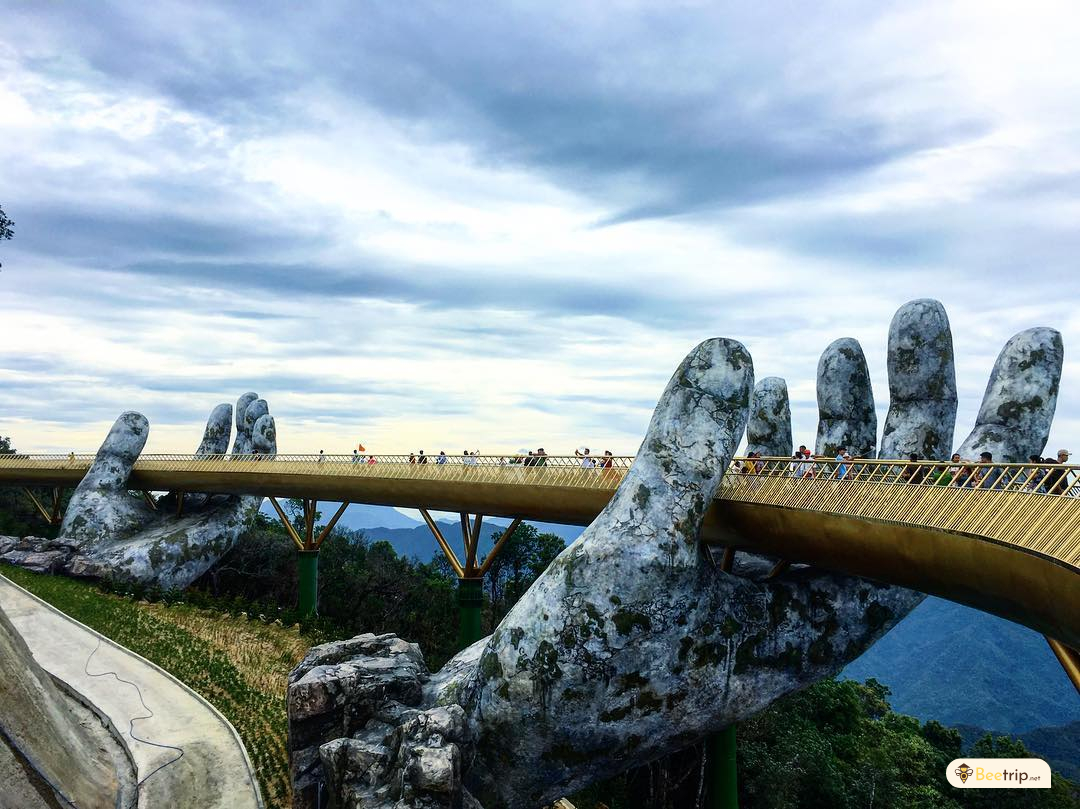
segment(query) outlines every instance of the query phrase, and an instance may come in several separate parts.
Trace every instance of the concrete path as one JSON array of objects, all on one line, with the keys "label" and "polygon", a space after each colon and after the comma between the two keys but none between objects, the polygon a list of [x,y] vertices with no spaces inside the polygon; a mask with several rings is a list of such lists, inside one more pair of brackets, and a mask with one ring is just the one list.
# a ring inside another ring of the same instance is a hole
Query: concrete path
[{"label": "concrete path", "polygon": [[[150,809],[167,806],[233,809],[261,809],[263,805],[246,751],[232,726],[207,702],[162,669],[72,619],[0,575],[0,605],[25,640],[38,663],[71,692],[109,720],[129,750],[141,782],[138,806]],[[114,675],[87,676],[113,670],[123,679],[137,684],[148,711],[144,709],[138,691],[131,685],[119,682]],[[152,713],[153,717],[135,720],[133,739],[129,720]],[[148,740],[167,747],[151,745],[139,739]]]}]

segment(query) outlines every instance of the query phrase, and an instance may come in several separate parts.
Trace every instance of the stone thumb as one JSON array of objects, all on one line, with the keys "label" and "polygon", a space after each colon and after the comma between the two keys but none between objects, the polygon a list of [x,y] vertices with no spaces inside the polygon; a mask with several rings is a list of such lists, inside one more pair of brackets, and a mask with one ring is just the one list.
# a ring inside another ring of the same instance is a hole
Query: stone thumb
[{"label": "stone thumb", "polygon": [[641,541],[633,551],[644,556],[665,557],[672,565],[677,558],[687,563],[697,563],[700,525],[745,430],[754,376],[752,358],[742,343],[724,337],[704,341],[690,352],[672,376],[657,405],[637,457],[610,502],[585,534],[597,536],[627,525],[636,526]]},{"label": "stone thumb", "polygon": [[95,490],[102,493],[111,492],[126,492],[128,478],[132,468],[142,451],[148,436],[149,424],[145,416],[132,410],[120,414],[97,453],[95,459],[79,487],[80,490]]}]

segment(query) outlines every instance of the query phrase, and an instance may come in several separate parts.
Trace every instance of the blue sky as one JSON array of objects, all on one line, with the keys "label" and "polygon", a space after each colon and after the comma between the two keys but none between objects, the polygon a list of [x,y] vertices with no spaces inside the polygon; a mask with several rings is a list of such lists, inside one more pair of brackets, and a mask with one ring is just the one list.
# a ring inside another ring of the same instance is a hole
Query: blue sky
[{"label": "blue sky", "polygon": [[996,354],[1010,335],[1032,325],[1050,325],[1064,332],[1067,362],[1051,445],[1080,445],[1080,373],[1071,348],[1080,343],[1080,55],[1080,13],[1070,3],[783,3],[739,9],[708,3],[476,3],[262,4],[8,3],[0,38],[0,203],[16,223],[16,239],[1,244],[0,430],[24,450],[94,449],[121,410],[136,408],[151,419],[151,451],[192,451],[211,407],[252,388],[270,401],[282,451],[348,451],[358,439],[374,451],[509,451],[524,447],[636,450],[656,398],[684,353],[707,336],[738,337],[752,351],[758,376],[784,375],[792,391],[796,441],[811,443],[815,426],[814,376],[818,354],[837,336],[855,336],[867,351],[882,419],[888,403],[884,346],[892,311],[912,297],[939,297],[953,320],[961,401],[957,439],[967,434]]}]

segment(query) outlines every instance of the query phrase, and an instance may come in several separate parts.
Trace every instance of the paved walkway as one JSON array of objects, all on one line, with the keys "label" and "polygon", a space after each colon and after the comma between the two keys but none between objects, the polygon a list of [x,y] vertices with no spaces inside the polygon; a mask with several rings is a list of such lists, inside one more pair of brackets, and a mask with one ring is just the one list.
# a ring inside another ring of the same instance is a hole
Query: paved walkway
[{"label": "paved walkway", "polygon": [[[140,790],[138,806],[150,809],[167,806],[218,807],[222,809],[261,809],[262,802],[247,754],[235,730],[212,706],[162,669],[72,619],[0,575],[0,604],[42,667],[110,720],[130,751],[140,781],[146,779]],[[114,675],[87,676],[94,673],[112,671],[137,685],[153,717],[134,721],[134,739],[129,724],[132,717],[146,716],[138,691],[130,685],[118,682]],[[158,747],[139,740],[143,739],[174,747]]]}]

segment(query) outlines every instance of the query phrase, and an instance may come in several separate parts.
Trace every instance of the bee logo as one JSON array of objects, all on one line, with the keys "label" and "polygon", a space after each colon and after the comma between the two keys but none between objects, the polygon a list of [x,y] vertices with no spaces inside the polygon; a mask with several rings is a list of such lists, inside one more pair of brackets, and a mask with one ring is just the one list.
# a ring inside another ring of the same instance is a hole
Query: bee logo
[{"label": "bee logo", "polygon": [[954,772],[960,779],[962,783],[966,783],[967,778],[971,776],[974,770],[964,762],[956,768]]}]

